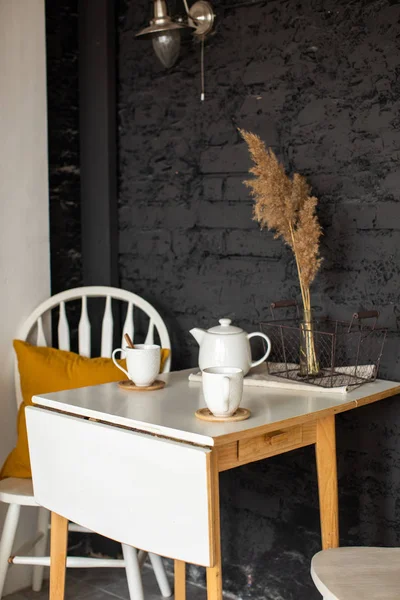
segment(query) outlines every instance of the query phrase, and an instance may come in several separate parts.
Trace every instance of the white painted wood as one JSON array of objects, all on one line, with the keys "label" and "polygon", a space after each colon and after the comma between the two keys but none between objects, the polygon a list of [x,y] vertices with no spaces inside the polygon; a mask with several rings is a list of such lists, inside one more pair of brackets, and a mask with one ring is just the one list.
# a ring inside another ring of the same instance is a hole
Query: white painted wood
[{"label": "white painted wood", "polygon": [[122,335],[121,347],[126,349],[127,345],[124,336],[126,332],[134,343],[134,336],[135,332],[134,323],[134,306],[132,302],[129,302],[128,304],[126,316],[125,321],[123,326]]},{"label": "white painted wood", "polygon": [[169,597],[173,594],[165,571],[163,563],[163,559],[157,554],[149,553],[149,556],[160,590],[163,597]]},{"label": "white painted wood", "polygon": [[[75,288],[62,292],[51,297],[36,308],[21,327],[17,334],[16,339],[27,340],[32,330],[37,326],[40,333],[38,340],[37,345],[48,345],[44,335],[42,318],[50,311],[59,306],[61,302],[66,302],[79,299],[94,297],[106,297],[128,303],[128,313],[130,305],[135,306],[147,314],[156,327],[161,342],[161,346],[171,350],[171,345],[169,335],[166,327],[160,315],[151,304],[139,296],[129,291],[107,286],[89,286],[85,287]],[[14,370],[14,377],[17,393],[17,402],[19,406],[22,401],[20,390],[18,367],[15,361]],[[90,342],[85,338],[83,345],[84,355],[90,355]],[[164,364],[163,373],[169,373],[171,365],[171,354]],[[85,325],[82,330],[87,334],[87,326]],[[134,335],[134,326],[132,323],[132,340]],[[130,314],[133,316],[133,310]],[[106,352],[106,346],[103,351]],[[111,356],[111,352],[107,356]],[[108,317],[106,320],[109,323]]]},{"label": "white painted wood", "polygon": [[[165,325],[160,315],[147,301],[133,293],[128,291],[106,286],[87,286],[73,289],[54,295],[36,308],[19,330],[16,337],[22,340],[27,340],[32,330],[38,326],[38,338],[37,345],[48,345],[45,338],[43,324],[43,316],[64,302],[81,299],[83,315],[81,313],[82,330],[79,326],[79,336],[83,335],[82,344],[82,355],[90,356],[90,325],[88,317],[86,322],[85,313],[87,309],[87,297],[108,297],[128,303],[128,311],[126,320],[132,317],[132,340],[134,336],[133,306],[136,306],[148,315],[155,325],[159,335],[162,347],[171,349],[170,339]],[[14,377],[17,396],[17,405],[21,405],[22,397],[20,390],[20,382],[17,364],[15,360],[14,369]],[[171,355],[164,364],[163,373],[170,372]],[[81,349],[81,336],[78,343]]]},{"label": "white painted wood", "polygon": [[331,549],[320,552],[313,557],[311,567],[311,574],[316,587],[326,600],[398,600],[400,596],[400,548],[350,547],[346,548]]},{"label": "white painted wood", "polygon": [[33,403],[82,416],[96,418],[107,422],[206,446],[210,446],[218,443],[218,438],[228,434],[250,430],[257,427],[285,422],[289,419],[316,413],[322,410],[340,408],[347,403],[350,408],[355,408],[359,400],[375,394],[389,390],[399,389],[399,383],[380,380],[362,386],[346,395],[288,390],[268,389],[260,387],[244,387],[241,405],[251,410],[251,417],[245,421],[230,423],[221,423],[201,421],[195,417],[195,411],[205,406],[201,383],[188,381],[188,376],[194,370],[186,370],[158,376],[167,382],[164,389],[151,392],[126,392],[113,383],[33,397]]},{"label": "white painted wood", "polygon": [[59,306],[58,334],[58,345],[59,349],[69,351],[70,349],[70,335],[69,326],[66,314],[65,303],[66,302],[62,301]]},{"label": "white painted wood", "polygon": [[13,503],[26,506],[38,506],[33,495],[33,485],[31,479],[7,478],[0,481],[0,502],[9,503]]},{"label": "white painted wood", "polygon": [[83,356],[90,357],[91,355],[91,327],[89,318],[88,314],[87,303],[87,298],[84,294],[82,297],[81,309],[81,313],[78,330],[79,344],[79,354]]},{"label": "white painted wood", "polygon": [[[35,498],[38,503],[79,524],[110,538],[138,548],[191,563],[207,566],[211,565],[210,552],[209,512],[207,477],[207,457],[210,450],[147,435],[29,406],[26,413]],[[48,452],[48,447],[57,447],[57,456]]]},{"label": "white painted wood", "polygon": [[83,294],[87,297],[104,297],[109,296],[114,299],[127,302],[131,302],[137,307],[147,314],[155,322],[161,341],[161,345],[165,348],[171,348],[169,335],[165,325],[160,315],[151,304],[139,296],[126,290],[105,286],[90,286],[84,287],[76,288],[62,292],[53,296],[41,304],[30,316],[18,332],[18,339],[27,339],[28,335],[40,316],[58,305],[62,301],[69,301],[82,298]]},{"label": "white painted wood", "polygon": [[141,550],[139,550],[138,555],[139,564],[141,568],[142,568],[148,556],[148,552]]},{"label": "white painted wood", "polygon": [[145,344],[154,344],[154,324],[152,320],[150,319],[148,330],[145,340]]},{"label": "white painted wood", "polygon": [[92,531],[85,527],[80,526],[75,523],[69,523],[68,528],[69,531],[74,532],[89,533],[93,533]]},{"label": "white painted wood", "polygon": [[102,324],[101,349],[101,356],[104,357],[110,358],[112,354],[113,348],[113,322],[112,307],[111,296],[107,296],[106,299],[104,314]]},{"label": "white painted wood", "polygon": [[123,544],[122,543],[122,548],[124,559],[127,565],[126,569],[128,586],[129,593],[132,600],[144,600],[144,595],[139,562],[136,548]]},{"label": "white painted wood", "polygon": [[7,513],[3,528],[0,544],[0,599],[2,595],[9,564],[8,559],[12,552],[16,531],[20,514],[20,504],[10,504]]},{"label": "white painted wood", "polygon": [[[125,560],[119,559],[103,559],[83,557],[68,556],[66,563],[67,568],[126,568]],[[12,563],[16,565],[35,565],[37,568],[50,567],[50,556],[17,556],[13,558]],[[134,595],[131,600],[135,600]]]},{"label": "white painted wood", "polygon": [[37,322],[37,336],[36,345],[39,346],[48,346],[44,332],[43,321],[42,317],[39,317],[38,321]]}]

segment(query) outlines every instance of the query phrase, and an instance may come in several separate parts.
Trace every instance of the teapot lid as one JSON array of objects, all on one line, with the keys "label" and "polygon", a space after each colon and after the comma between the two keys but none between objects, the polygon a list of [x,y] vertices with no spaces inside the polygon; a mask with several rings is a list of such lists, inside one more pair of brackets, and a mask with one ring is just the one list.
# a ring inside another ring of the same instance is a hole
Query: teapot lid
[{"label": "teapot lid", "polygon": [[240,327],[231,326],[231,320],[227,318],[223,318],[219,320],[220,325],[218,326],[213,327],[208,330],[208,333],[221,334],[231,334],[242,333],[243,331]]}]

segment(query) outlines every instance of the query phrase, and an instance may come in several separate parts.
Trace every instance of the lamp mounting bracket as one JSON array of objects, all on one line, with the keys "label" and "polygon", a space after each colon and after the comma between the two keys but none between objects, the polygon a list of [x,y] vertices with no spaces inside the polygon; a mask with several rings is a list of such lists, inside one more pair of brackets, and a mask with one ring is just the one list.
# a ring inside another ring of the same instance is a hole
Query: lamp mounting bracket
[{"label": "lamp mounting bracket", "polygon": [[208,35],[212,30],[215,17],[211,4],[206,0],[197,0],[191,7],[188,12],[188,24],[194,28],[194,35],[200,38]]}]

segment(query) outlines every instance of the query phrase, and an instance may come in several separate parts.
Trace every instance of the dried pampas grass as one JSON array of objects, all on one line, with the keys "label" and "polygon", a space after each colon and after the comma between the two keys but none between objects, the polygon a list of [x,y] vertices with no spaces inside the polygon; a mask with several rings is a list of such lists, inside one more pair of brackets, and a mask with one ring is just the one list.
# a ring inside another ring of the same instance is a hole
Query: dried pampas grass
[{"label": "dried pampas grass", "polygon": [[311,311],[310,292],[310,286],[314,280],[322,262],[319,252],[319,243],[322,231],[315,212],[318,199],[310,195],[310,187],[304,177],[296,173],[292,179],[287,176],[284,169],[271,149],[267,149],[259,136],[243,130],[239,130],[247,144],[254,164],[250,171],[255,177],[244,182],[246,186],[250,188],[251,194],[255,199],[254,210],[254,219],[260,223],[261,228],[267,228],[275,231],[275,238],[282,238],[291,248],[295,257],[304,308],[305,311]]}]

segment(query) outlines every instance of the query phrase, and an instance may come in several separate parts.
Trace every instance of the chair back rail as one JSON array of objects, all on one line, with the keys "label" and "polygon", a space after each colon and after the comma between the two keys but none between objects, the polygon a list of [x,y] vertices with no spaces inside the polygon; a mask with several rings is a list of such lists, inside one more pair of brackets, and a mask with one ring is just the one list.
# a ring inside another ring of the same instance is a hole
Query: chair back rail
[{"label": "chair back rail", "polygon": [[[65,303],[81,299],[81,309],[78,330],[78,343],[79,355],[91,357],[91,325],[88,312],[87,298],[106,298],[101,330],[101,357],[111,357],[113,345],[114,322],[112,308],[112,300],[128,303],[122,332],[121,347],[126,347],[126,343],[123,337],[124,333],[128,333],[133,341],[135,335],[134,311],[135,306],[148,316],[149,322],[145,343],[154,344],[154,328],[157,331],[162,347],[171,349],[170,338],[166,327],[159,313],[149,302],[132,292],[107,286],[88,286],[67,290],[53,296],[37,307],[19,330],[17,338],[26,341],[36,327],[36,336],[35,341],[37,346],[48,346],[49,344],[46,339],[44,321],[46,314],[58,308],[59,312],[57,329],[58,333],[58,348],[62,350],[71,350],[70,330]],[[22,403],[22,398],[17,361],[15,361],[15,386],[18,406]],[[171,355],[164,365],[163,372],[170,372]]]},{"label": "chair back rail", "polygon": [[135,327],[134,326],[134,306],[133,302],[128,302],[128,306],[125,320],[123,328],[122,336],[121,347],[124,347],[125,341],[123,336],[126,332],[130,336],[131,340],[134,340]]},{"label": "chair back rail", "polygon": [[113,349],[113,331],[114,325],[111,304],[111,298],[109,295],[106,297],[106,301],[102,324],[101,347],[101,356],[106,357],[111,357]]},{"label": "chair back rail", "polygon": [[87,303],[87,297],[83,295],[82,299],[81,314],[79,323],[78,328],[78,332],[79,354],[86,357],[90,357],[91,351],[91,326],[88,314]]}]

